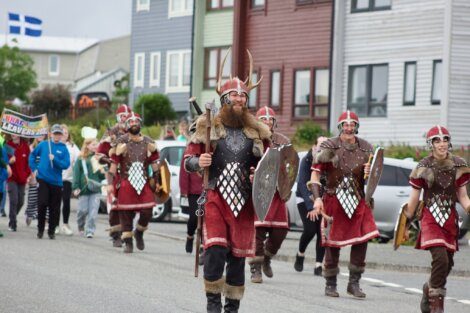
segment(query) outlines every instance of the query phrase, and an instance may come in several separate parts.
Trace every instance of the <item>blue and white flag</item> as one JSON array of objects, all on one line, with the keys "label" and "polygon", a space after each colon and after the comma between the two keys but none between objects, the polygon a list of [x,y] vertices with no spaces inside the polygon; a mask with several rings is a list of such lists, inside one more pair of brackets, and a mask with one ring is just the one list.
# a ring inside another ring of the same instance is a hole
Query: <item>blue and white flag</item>
[{"label": "blue and white flag", "polygon": [[12,34],[23,35],[35,37],[40,37],[42,34],[42,20],[38,18],[26,15],[19,14],[15,13],[8,13],[9,17],[9,33]]}]

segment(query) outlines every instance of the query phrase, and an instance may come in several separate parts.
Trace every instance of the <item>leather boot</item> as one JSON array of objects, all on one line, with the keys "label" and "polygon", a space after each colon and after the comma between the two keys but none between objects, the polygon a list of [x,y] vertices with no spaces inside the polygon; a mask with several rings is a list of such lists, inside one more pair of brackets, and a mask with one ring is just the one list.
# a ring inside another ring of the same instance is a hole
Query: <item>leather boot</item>
[{"label": "leather boot", "polygon": [[187,236],[186,244],[185,249],[186,253],[187,253],[191,254],[193,250],[193,247],[194,237]]},{"label": "leather boot", "polygon": [[124,248],[123,252],[126,253],[133,253],[133,239],[132,237],[130,238],[126,238],[123,240],[125,245]]},{"label": "leather boot", "polygon": [[427,281],[423,286],[423,293],[420,305],[421,312],[424,313],[430,313],[429,296],[429,287]]},{"label": "leather boot", "polygon": [[264,274],[269,278],[271,278],[273,277],[273,273],[271,265],[271,259],[273,256],[273,254],[266,250],[265,249],[265,253],[262,265],[262,269]]},{"label": "leather boot", "polygon": [[207,292],[206,294],[207,302],[207,313],[221,313],[222,308],[221,295],[222,294],[218,293],[216,294]]},{"label": "leather boot", "polygon": [[357,298],[365,298],[366,294],[364,293],[360,287],[359,282],[362,272],[358,271],[351,271],[350,269],[349,282],[347,288],[347,293]]},{"label": "leather boot", "polygon": [[296,260],[295,258],[294,268],[297,272],[301,272],[303,271],[304,263],[305,256],[299,256],[297,253],[296,256]]},{"label": "leather boot", "polygon": [[113,245],[113,247],[119,248],[123,247],[122,246],[121,232],[115,232],[111,234]]},{"label": "leather boot", "polygon": [[225,302],[224,309],[224,313],[237,313],[240,305],[240,300],[235,299],[231,299],[226,297]]},{"label": "leather boot", "polygon": [[137,249],[142,250],[146,249],[145,248],[144,240],[143,237],[143,233],[145,232],[136,229],[134,232],[134,237],[136,241],[136,245]]},{"label": "leather boot", "polygon": [[325,290],[325,295],[331,297],[339,297],[339,293],[337,291],[337,276],[335,275],[336,276],[325,277],[326,281]]},{"label": "leather boot", "polygon": [[251,281],[253,283],[261,283],[263,282],[261,270],[261,264],[259,263],[250,263]]},{"label": "leather boot", "polygon": [[430,313],[444,313],[444,300],[446,292],[446,290],[442,288],[438,288],[434,289],[435,288],[429,288],[429,297]]}]

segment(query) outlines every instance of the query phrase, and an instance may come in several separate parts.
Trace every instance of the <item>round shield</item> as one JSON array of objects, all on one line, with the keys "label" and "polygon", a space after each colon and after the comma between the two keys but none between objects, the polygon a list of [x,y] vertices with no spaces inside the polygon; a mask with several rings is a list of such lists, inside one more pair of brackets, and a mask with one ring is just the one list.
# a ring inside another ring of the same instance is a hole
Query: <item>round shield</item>
[{"label": "round shield", "polygon": [[299,157],[297,152],[290,143],[289,145],[283,145],[280,149],[280,153],[279,174],[277,182],[277,189],[279,192],[280,196],[283,201],[287,201],[291,193],[291,190],[296,180],[298,172],[299,164]]}]

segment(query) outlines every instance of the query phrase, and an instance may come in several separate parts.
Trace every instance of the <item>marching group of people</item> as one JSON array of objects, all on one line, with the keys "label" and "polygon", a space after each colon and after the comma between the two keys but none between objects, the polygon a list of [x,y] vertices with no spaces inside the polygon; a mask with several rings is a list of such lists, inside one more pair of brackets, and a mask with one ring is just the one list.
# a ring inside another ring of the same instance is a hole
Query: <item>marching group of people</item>
[{"label": "marching group of people", "polygon": [[[277,132],[275,112],[271,107],[261,107],[254,117],[247,108],[249,93],[260,84],[251,82],[251,70],[245,82],[234,76],[222,84],[219,76],[216,90],[220,97],[221,107],[208,126],[205,115],[201,115],[193,126],[183,158],[180,176],[181,196],[189,201],[184,205],[189,215],[185,251],[192,254],[198,217],[195,211],[203,204],[202,228],[204,285],[207,301],[207,312],[237,312],[245,291],[245,261],[247,257],[253,283],[263,283],[263,275],[273,277],[271,260],[279,250],[289,229],[286,198],[275,192],[266,217],[260,220],[255,213],[252,196],[253,172],[268,148],[274,149],[290,144],[289,139]],[[38,186],[37,199],[38,239],[43,237],[47,213],[49,238],[54,239],[59,222],[61,199],[63,203],[64,233],[69,234],[70,195],[79,196],[78,229],[89,238],[93,237],[102,181],[106,174],[109,210],[109,232],[114,247],[123,247],[124,253],[133,253],[134,243],[139,251],[145,248],[143,236],[162,187],[161,163],[155,141],[141,134],[141,118],[125,104],[117,109],[117,123],[98,141],[94,138],[86,138],[80,152],[72,142],[65,126],[52,125],[50,140],[44,140],[30,149],[29,145],[16,135],[1,149],[0,182],[8,179],[8,191],[10,198],[10,229],[15,231],[17,226],[16,215],[23,204],[25,185],[29,184],[31,198],[35,195],[33,186]],[[304,227],[294,265],[296,271],[303,271],[306,247],[317,235],[315,274],[325,278],[325,296],[339,297],[337,282],[339,255],[342,247],[351,246],[347,293],[356,298],[366,298],[359,281],[365,269],[368,242],[379,235],[373,216],[374,201],[366,201],[364,186],[371,171],[370,156],[374,152],[371,144],[357,136],[360,123],[356,113],[345,111],[339,118],[337,124],[339,136],[331,138],[320,137],[315,145],[300,162],[296,193],[297,205]],[[426,141],[431,153],[418,163],[409,180],[413,190],[404,212],[409,220],[419,219],[422,227],[417,240],[417,248],[431,251],[432,259],[430,280],[423,285],[422,312],[443,312],[446,279],[453,266],[453,255],[458,250],[456,201],[470,213],[470,201],[465,188],[470,181],[470,169],[464,160],[451,154],[451,135],[445,127],[435,126],[428,131]],[[420,192],[424,192],[424,209],[417,211]],[[201,174],[205,168],[208,175],[206,185]],[[135,213],[140,213],[134,227]]]}]

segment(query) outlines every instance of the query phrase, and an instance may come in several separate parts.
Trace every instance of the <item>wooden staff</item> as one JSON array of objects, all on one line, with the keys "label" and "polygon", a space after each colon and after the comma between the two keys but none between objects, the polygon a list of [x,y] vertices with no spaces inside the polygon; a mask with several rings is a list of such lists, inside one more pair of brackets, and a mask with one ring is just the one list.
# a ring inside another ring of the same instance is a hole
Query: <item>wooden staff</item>
[{"label": "wooden staff", "polygon": [[[198,200],[198,208],[196,214],[198,219],[197,223],[196,236],[195,270],[195,277],[198,277],[199,265],[199,250],[201,243],[201,230],[202,220],[204,213],[204,206],[206,202],[207,190],[208,190],[209,170],[209,166],[204,168],[203,182],[204,192]],[[210,104],[206,104],[206,134],[205,149],[205,153],[210,153],[210,143],[211,121],[211,109]]]}]

